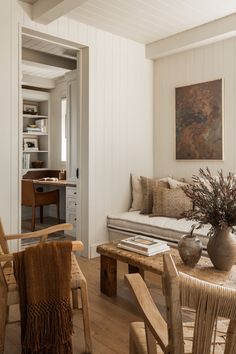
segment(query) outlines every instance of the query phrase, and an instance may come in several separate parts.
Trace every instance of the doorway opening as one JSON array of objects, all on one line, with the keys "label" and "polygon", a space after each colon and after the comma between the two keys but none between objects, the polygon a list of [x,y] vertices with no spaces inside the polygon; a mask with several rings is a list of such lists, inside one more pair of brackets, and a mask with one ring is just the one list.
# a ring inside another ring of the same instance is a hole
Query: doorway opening
[{"label": "doorway opening", "polygon": [[[21,93],[22,109],[20,113],[20,124],[22,128],[20,132],[19,160],[21,185],[23,180],[33,180],[35,190],[50,192],[54,189],[59,189],[60,199],[60,221],[72,223],[74,227],[69,236],[82,240],[86,250],[88,243],[87,238],[81,237],[81,223],[79,223],[82,206],[79,192],[81,184],[78,173],[81,166],[81,138],[80,123],[82,107],[81,101],[83,89],[81,83],[82,62],[80,64],[81,46],[77,44],[34,31],[22,28],[22,51],[21,70],[22,74]],[[46,227],[56,222],[56,205],[45,205],[43,209],[43,223],[40,223],[40,207],[36,214],[35,229]],[[21,218],[21,231],[32,231],[32,206],[26,205],[19,206]],[[20,192],[20,200],[22,201],[23,188]]]}]

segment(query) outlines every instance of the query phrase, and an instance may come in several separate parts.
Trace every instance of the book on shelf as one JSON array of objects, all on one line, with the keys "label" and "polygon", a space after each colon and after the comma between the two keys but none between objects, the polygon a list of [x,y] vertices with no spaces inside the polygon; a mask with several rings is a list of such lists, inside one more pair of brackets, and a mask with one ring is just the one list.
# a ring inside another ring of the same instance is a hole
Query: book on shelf
[{"label": "book on shelf", "polygon": [[119,243],[118,244],[117,246],[120,248],[130,251],[143,255],[147,256],[151,256],[168,251],[171,248],[167,245],[160,249],[154,249],[146,251],[135,248],[134,247]]},{"label": "book on shelf", "polygon": [[38,127],[26,127],[26,131],[29,132],[39,132],[42,130]]},{"label": "book on shelf", "polygon": [[22,168],[25,169],[29,169],[30,167],[30,154],[25,153],[25,154],[22,155]]},{"label": "book on shelf", "polygon": [[37,119],[35,123],[42,133],[47,133],[48,131],[48,120],[46,119]]},{"label": "book on shelf", "polygon": [[39,148],[37,147],[31,147],[33,148],[29,147],[25,147],[23,151],[26,152],[38,152],[39,150]]}]

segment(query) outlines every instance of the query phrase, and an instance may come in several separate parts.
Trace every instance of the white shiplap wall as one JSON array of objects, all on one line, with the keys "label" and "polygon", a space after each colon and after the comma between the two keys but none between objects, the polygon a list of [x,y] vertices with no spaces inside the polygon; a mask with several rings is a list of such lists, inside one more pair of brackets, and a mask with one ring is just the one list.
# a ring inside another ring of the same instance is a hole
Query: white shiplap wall
[{"label": "white shiplap wall", "polygon": [[[193,173],[198,173],[199,168],[208,166],[215,173],[221,168],[227,173],[230,171],[236,172],[236,142],[235,138],[236,128],[236,90],[235,82],[236,76],[236,37],[213,44],[159,59],[155,61],[154,68],[155,91],[154,96],[155,107],[154,132],[154,174],[157,176],[172,175],[178,177],[185,177],[189,178]],[[202,160],[200,161],[180,161],[175,160],[175,87],[217,79],[222,77],[224,84],[224,161],[218,161]]]},{"label": "white shiplap wall", "polygon": [[0,158],[1,164],[0,171],[0,216],[2,220],[4,228],[7,233],[16,231],[19,222],[18,215],[18,189],[19,185],[18,174],[18,133],[19,129],[18,116],[18,42],[18,32],[15,2],[11,0],[6,2],[0,1],[0,41],[1,45],[0,72],[0,78],[1,82],[0,89],[0,101],[1,109],[0,122],[1,126],[0,133]]},{"label": "white shiplap wall", "polygon": [[[89,216],[89,232],[88,237],[90,249],[90,255],[94,255],[96,245],[107,240],[106,221],[107,214],[126,210],[130,203],[129,177],[130,171],[138,174],[153,175],[153,63],[145,58],[145,46],[77,22],[67,18],[61,18],[48,26],[40,25],[30,20],[30,6],[26,4],[20,6],[16,0],[10,0],[18,8],[19,22],[22,26],[60,37],[85,45],[89,47],[89,177]],[[6,66],[1,68],[1,72],[7,74],[6,68],[10,69],[8,62],[10,55],[10,48],[3,48],[6,53]],[[12,100],[8,98],[6,111],[11,106]],[[2,9],[7,22],[11,18],[9,13],[7,17],[4,9]],[[7,188],[11,188],[9,178],[6,178]],[[17,138],[18,130],[13,128],[14,137]],[[7,142],[5,147],[11,148],[11,140]],[[16,167],[11,173],[17,174]],[[16,42],[17,31],[13,35]],[[4,148],[0,141],[0,151]],[[12,203],[17,207],[17,200]],[[17,66],[17,57],[14,62]],[[10,176],[10,170],[6,177]],[[16,148],[13,153],[17,154]]]}]

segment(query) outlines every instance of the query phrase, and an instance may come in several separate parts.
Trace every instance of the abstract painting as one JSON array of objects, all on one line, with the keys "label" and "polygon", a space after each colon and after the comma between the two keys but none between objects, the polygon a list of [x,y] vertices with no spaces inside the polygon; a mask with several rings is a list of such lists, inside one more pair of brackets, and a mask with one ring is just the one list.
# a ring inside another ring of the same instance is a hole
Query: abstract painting
[{"label": "abstract painting", "polygon": [[222,79],[211,81],[175,88],[176,120],[176,160],[197,159],[202,159],[223,160],[223,133],[222,110]]}]

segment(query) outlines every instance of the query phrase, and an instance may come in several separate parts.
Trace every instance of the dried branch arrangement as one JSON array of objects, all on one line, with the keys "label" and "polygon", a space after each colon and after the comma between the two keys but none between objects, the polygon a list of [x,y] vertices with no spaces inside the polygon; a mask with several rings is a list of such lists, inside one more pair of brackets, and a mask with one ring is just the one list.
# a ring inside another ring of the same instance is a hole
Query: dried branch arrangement
[{"label": "dried branch arrangement", "polygon": [[228,176],[224,178],[222,170],[218,172],[218,176],[212,176],[209,168],[199,170],[199,176],[192,176],[192,183],[186,186],[182,187],[185,193],[193,201],[194,209],[183,214],[187,219],[196,220],[200,227],[204,224],[211,224],[210,234],[212,234],[215,228],[219,227],[222,228],[226,226],[231,227],[236,225],[236,179],[233,173],[229,172]]}]

